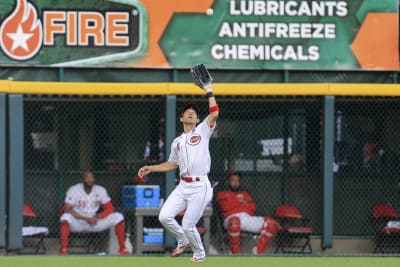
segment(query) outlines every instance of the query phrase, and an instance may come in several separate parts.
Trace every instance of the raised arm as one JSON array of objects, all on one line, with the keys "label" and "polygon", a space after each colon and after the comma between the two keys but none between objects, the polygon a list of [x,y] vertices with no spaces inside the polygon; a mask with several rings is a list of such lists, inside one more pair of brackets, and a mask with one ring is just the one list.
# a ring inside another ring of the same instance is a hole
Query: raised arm
[{"label": "raised arm", "polygon": [[218,117],[219,113],[219,108],[217,104],[216,100],[213,94],[212,81],[213,80],[205,65],[201,64],[194,66],[191,69],[192,76],[194,84],[195,84],[205,91],[208,99],[209,105],[209,110],[208,121],[210,126],[213,127]]},{"label": "raised arm", "polygon": [[209,107],[209,113],[208,118],[209,124],[212,128],[213,126],[217,120],[219,115],[219,108],[212,90],[212,85],[210,82],[209,84],[205,86],[206,90],[206,96],[208,97]]}]

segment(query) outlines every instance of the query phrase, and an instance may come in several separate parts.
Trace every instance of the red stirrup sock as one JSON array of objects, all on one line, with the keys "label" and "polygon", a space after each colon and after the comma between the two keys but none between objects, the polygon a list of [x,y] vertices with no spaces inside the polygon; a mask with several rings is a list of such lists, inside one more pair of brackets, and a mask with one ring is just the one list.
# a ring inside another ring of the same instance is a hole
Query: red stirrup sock
[{"label": "red stirrup sock", "polygon": [[280,226],[279,225],[275,220],[269,217],[265,217],[263,226],[262,227],[260,236],[258,241],[256,247],[257,254],[261,254],[265,252],[265,250],[268,246],[272,239],[275,237]]},{"label": "red stirrup sock", "polygon": [[240,231],[240,218],[235,216],[235,217],[230,218],[228,224],[229,242],[230,246],[230,250],[232,254],[236,254],[240,253],[241,246]]},{"label": "red stirrup sock", "polygon": [[62,221],[60,228],[60,236],[61,248],[62,250],[66,250],[68,248],[68,244],[70,231],[70,227],[68,222],[66,221]]},{"label": "red stirrup sock", "polygon": [[121,250],[125,248],[125,225],[123,221],[122,221],[115,226],[115,231],[118,241],[120,249]]}]

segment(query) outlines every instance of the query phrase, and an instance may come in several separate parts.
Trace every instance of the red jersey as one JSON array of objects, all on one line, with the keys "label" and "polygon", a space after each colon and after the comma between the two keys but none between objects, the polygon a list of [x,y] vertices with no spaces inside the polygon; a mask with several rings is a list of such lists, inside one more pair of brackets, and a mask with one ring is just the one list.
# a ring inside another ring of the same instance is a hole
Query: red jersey
[{"label": "red jersey", "polygon": [[256,204],[250,195],[247,191],[239,191],[235,192],[231,191],[221,191],[217,193],[217,201],[222,213],[224,219],[225,218],[236,213],[243,212],[247,213],[252,216],[255,212],[256,208]]}]

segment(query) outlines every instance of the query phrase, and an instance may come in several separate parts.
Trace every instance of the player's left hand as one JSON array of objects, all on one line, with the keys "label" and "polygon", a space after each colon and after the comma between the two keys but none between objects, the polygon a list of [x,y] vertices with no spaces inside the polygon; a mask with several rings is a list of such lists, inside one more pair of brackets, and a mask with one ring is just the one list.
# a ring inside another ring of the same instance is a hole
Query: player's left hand
[{"label": "player's left hand", "polygon": [[91,217],[87,219],[87,223],[91,225],[96,225],[97,221],[97,218],[95,217]]},{"label": "player's left hand", "polygon": [[239,203],[246,204],[247,204],[247,202],[243,196],[244,195],[239,194],[241,195],[238,195],[238,199]]},{"label": "player's left hand", "polygon": [[143,177],[149,174],[151,171],[149,166],[145,166],[141,168],[140,168],[137,175],[141,177]]},{"label": "player's left hand", "polygon": [[200,65],[196,65],[191,68],[191,72],[194,84],[198,86],[207,92],[212,92],[212,81],[213,79],[208,70],[204,64],[198,64]]}]

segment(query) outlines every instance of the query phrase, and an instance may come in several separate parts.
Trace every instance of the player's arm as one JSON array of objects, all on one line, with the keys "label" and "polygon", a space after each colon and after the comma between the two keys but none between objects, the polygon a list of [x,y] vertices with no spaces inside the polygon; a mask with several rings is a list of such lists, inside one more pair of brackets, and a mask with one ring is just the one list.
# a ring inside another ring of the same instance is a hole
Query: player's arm
[{"label": "player's arm", "polygon": [[159,164],[148,166],[144,166],[138,170],[138,176],[142,177],[151,173],[152,172],[165,172],[173,170],[178,168],[178,165],[170,161],[167,161]]},{"label": "player's arm", "polygon": [[227,211],[231,211],[238,207],[239,204],[236,197],[231,197],[235,195],[233,195],[226,191],[222,191],[217,193],[217,201],[222,211],[226,212]]},{"label": "player's arm", "polygon": [[219,108],[217,104],[216,100],[213,94],[212,81],[213,80],[205,65],[204,64],[201,64],[194,66],[191,68],[191,72],[194,84],[196,85],[205,91],[208,99],[209,105],[209,111],[208,120],[210,127],[213,127],[218,117],[219,113]]},{"label": "player's arm", "polygon": [[103,210],[95,216],[98,218],[104,218],[108,216],[109,215],[115,211],[113,210],[115,210],[113,205],[111,201],[109,201],[107,202],[102,205],[102,208]]},{"label": "player's arm", "polygon": [[246,203],[248,206],[249,211],[255,212],[256,208],[256,204],[255,202],[251,196],[247,191],[244,195],[244,200],[245,198]]},{"label": "player's arm", "polygon": [[218,118],[219,114],[219,108],[212,90],[212,85],[210,82],[209,84],[205,86],[206,92],[206,96],[208,97],[209,109],[208,121],[210,126],[213,127]]}]

